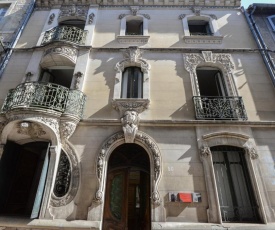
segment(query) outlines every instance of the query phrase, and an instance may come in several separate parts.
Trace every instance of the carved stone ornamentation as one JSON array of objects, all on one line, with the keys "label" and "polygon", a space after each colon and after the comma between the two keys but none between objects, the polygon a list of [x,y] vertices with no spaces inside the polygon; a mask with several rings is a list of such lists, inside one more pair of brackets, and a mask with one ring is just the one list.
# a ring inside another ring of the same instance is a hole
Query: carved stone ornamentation
[{"label": "carved stone ornamentation", "polygon": [[73,4],[71,5],[65,5],[60,8],[59,20],[63,18],[70,17],[74,17],[79,18],[85,20],[86,20],[87,15],[89,7],[84,5],[85,6],[77,5],[77,6]]},{"label": "carved stone ornamentation", "polygon": [[124,17],[128,14],[120,14],[118,18],[119,19],[125,18]]},{"label": "carved stone ornamentation", "polygon": [[136,16],[139,10],[139,7],[137,6],[130,6],[130,9],[133,16]]},{"label": "carved stone ornamentation", "polygon": [[184,18],[185,18],[186,15],[184,14],[180,14],[178,18],[181,20]]},{"label": "carved stone ornamentation", "polygon": [[89,16],[88,24],[92,24],[94,20],[95,14],[93,13],[92,12]]},{"label": "carved stone ornamentation", "polygon": [[134,141],[136,134],[138,130],[139,120],[139,115],[137,112],[133,111],[126,111],[121,119],[122,127],[124,133],[125,139],[125,143],[134,143]]},{"label": "carved stone ornamentation", "polygon": [[79,185],[80,179],[80,175],[79,164],[77,159],[76,154],[70,143],[67,141],[65,141],[62,145],[69,159],[71,168],[71,184],[68,191],[67,192],[64,196],[60,197],[55,196],[54,193],[52,193],[50,202],[50,206],[54,207],[58,207],[63,206],[68,204],[75,198]]},{"label": "carved stone ornamentation", "polygon": [[[76,63],[77,57],[77,53],[78,53],[77,49],[71,47],[65,46],[57,46],[59,47],[54,47],[47,49],[44,53],[44,54],[43,58],[46,57],[47,55],[51,54],[59,54],[66,57],[72,61],[74,63]],[[41,64],[43,65],[43,59],[42,60]]]},{"label": "carved stone ornamentation", "polygon": [[32,139],[39,138],[43,135],[47,134],[46,133],[39,124],[35,123],[27,122],[22,122],[17,124],[17,133],[24,135],[27,135],[31,137]]},{"label": "carved stone ornamentation", "polygon": [[49,25],[52,24],[53,21],[55,17],[55,15],[56,14],[52,13],[49,18],[48,23]]},{"label": "carved stone ornamentation", "polygon": [[[152,190],[152,200],[153,204],[158,205],[162,202],[161,201],[158,190],[158,183],[160,179],[161,175],[161,168],[162,166],[160,152],[155,141],[151,137],[141,131],[137,131],[134,143],[140,143],[145,147],[149,154],[151,154],[153,160],[151,163],[151,168],[153,173]],[[102,203],[103,199],[104,192],[104,177],[103,173],[107,171],[107,161],[108,157],[111,153],[112,146],[114,146],[117,142],[121,142],[121,141],[125,142],[125,137],[123,132],[118,132],[110,137],[103,145],[98,155],[96,163],[97,176],[99,181],[99,187],[95,195],[94,202]]]},{"label": "carved stone ornamentation", "polygon": [[[135,65],[140,65],[141,69],[143,73],[148,73],[149,69],[150,68],[148,63],[144,60],[142,58],[142,53],[140,49],[136,46],[130,46],[129,48],[125,50],[123,54],[124,54],[125,59],[117,63],[115,68],[117,72],[123,72],[125,66],[130,65],[128,66]],[[144,79],[145,82],[148,79]]]},{"label": "carved stone ornamentation", "polygon": [[127,111],[134,111],[138,113],[140,113],[147,109],[149,109],[148,108],[150,101],[147,99],[114,99],[112,102],[112,104],[113,108],[121,112],[121,114],[123,114]]},{"label": "carved stone ornamentation", "polygon": [[76,72],[74,75],[75,79],[74,86],[75,89],[79,90],[81,78],[83,77],[83,73],[81,72]]},{"label": "carved stone ornamentation", "polygon": [[202,51],[202,54],[204,58],[205,62],[213,62],[213,58],[212,51]]},{"label": "carved stone ornamentation", "polygon": [[66,139],[70,139],[68,138],[74,133],[76,126],[76,124],[72,122],[64,122],[66,123],[62,123],[60,126],[60,130],[61,138],[62,140]]},{"label": "carved stone ornamentation", "polygon": [[257,153],[256,149],[253,147],[246,147],[245,150],[248,155],[249,155],[252,160],[258,159],[259,155]]},{"label": "carved stone ornamentation", "polygon": [[33,74],[32,72],[27,72],[26,75],[25,82],[30,82],[31,80],[31,76],[32,78]]},{"label": "carved stone ornamentation", "polygon": [[205,147],[203,145],[200,149],[200,155],[203,157],[209,157],[211,155],[211,151],[209,147]]},{"label": "carved stone ornamentation", "polygon": [[193,13],[197,16],[200,16],[201,14],[201,8],[199,7],[192,7],[192,8]]}]

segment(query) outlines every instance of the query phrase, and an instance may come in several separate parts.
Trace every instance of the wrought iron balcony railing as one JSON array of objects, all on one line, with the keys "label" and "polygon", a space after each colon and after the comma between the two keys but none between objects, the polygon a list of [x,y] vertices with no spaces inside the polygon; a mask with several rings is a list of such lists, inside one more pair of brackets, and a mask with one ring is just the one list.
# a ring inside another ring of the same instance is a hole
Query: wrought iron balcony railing
[{"label": "wrought iron balcony railing", "polygon": [[14,89],[10,90],[5,100],[1,110],[2,113],[15,109],[24,108],[36,108],[59,112],[71,115],[74,115],[81,118],[83,114],[84,106],[86,100],[86,96],[82,92],[78,90],[71,90],[63,86],[51,83],[41,82],[28,82],[19,85]]},{"label": "wrought iron balcony railing", "polygon": [[79,28],[71,26],[59,26],[52,28],[52,29],[45,32],[43,39],[41,44],[43,45],[50,42],[55,41],[64,41],[69,42],[80,45],[84,45],[85,43],[87,32]]},{"label": "wrought iron balcony railing", "polygon": [[241,97],[214,97],[198,96],[194,96],[193,99],[195,108],[196,118],[196,119],[203,120],[207,120],[209,119],[214,120],[247,120],[247,116],[246,111],[244,107],[243,101]]}]

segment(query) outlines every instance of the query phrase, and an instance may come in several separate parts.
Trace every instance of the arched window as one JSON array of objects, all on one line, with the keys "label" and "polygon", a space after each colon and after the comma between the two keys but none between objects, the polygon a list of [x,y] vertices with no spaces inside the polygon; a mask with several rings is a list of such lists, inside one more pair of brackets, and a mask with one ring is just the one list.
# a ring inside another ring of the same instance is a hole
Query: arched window
[{"label": "arched window", "polygon": [[122,80],[121,94],[121,98],[143,98],[143,74],[140,68],[138,67],[129,67],[124,69]]},{"label": "arched window", "polygon": [[200,96],[204,96],[217,97],[227,96],[227,92],[222,74],[220,70],[216,68],[210,67],[198,67],[196,70],[198,82],[199,86]]}]

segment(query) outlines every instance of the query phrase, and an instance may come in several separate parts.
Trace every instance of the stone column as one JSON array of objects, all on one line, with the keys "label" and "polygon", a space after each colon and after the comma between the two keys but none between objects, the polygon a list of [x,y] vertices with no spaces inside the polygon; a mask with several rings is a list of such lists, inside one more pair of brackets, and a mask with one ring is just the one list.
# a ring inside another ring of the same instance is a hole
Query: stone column
[{"label": "stone column", "polygon": [[201,147],[200,152],[200,157],[203,164],[206,186],[208,201],[208,205],[209,207],[207,211],[208,211],[208,222],[211,223],[222,223],[222,220],[219,206],[218,193],[216,185],[214,171],[211,151],[209,147]]}]

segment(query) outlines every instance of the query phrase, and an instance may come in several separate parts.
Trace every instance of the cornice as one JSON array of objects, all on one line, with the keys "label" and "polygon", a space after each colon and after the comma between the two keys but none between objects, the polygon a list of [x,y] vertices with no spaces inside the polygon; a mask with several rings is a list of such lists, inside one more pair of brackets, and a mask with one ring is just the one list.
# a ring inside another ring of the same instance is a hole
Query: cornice
[{"label": "cornice", "polygon": [[[240,0],[171,0],[154,0],[153,2],[146,0],[124,0],[123,2],[119,2],[116,0],[82,0],[77,2],[77,5],[93,5],[97,4],[101,6],[131,6],[135,5],[142,6],[190,6],[211,7],[240,7]],[[37,0],[35,5],[39,8],[57,8],[61,6],[62,5],[72,5],[76,3],[76,1],[74,0]]]},{"label": "cornice", "polygon": [[[227,127],[233,126],[242,127],[269,128],[275,128],[275,121],[231,121],[227,120],[222,121],[212,120],[146,120],[140,119],[139,124],[139,126],[146,126],[161,127],[165,126],[170,127],[195,127],[216,126],[220,127],[223,126]],[[120,119],[83,119],[77,124],[80,126],[121,126],[121,122]]]}]

